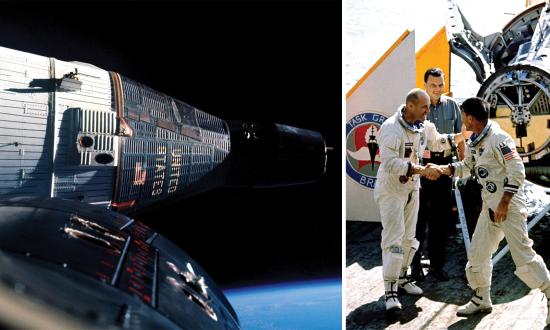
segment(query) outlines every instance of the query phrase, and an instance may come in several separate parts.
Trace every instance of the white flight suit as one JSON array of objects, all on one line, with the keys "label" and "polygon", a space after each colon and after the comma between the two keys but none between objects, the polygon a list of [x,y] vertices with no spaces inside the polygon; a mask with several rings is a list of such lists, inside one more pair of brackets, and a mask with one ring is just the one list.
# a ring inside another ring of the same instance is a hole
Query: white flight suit
[{"label": "white flight suit", "polygon": [[[404,121],[401,112],[405,105],[398,107],[397,113],[390,117],[382,124],[378,138],[381,163],[377,173],[377,179],[374,191],[374,199],[379,205],[383,229],[381,235],[381,242],[383,266],[383,277],[385,281],[397,281],[407,270],[420,243],[415,238],[416,224],[418,215],[419,199],[420,175],[410,175],[411,164],[418,164],[425,149],[436,151],[443,151],[451,148],[451,142],[454,137],[454,134],[438,134],[434,124],[428,121],[423,122],[423,128],[413,127]],[[402,181],[407,178],[407,182],[400,182],[400,176]]]},{"label": "white flight suit", "polygon": [[[468,262],[466,266],[466,274],[471,289],[491,286],[492,266],[491,256],[497,249],[500,241],[505,237],[510,248],[511,255],[516,266],[515,274],[531,288],[539,288],[543,291],[550,287],[550,276],[543,260],[532,248],[533,241],[529,239],[526,224],[527,211],[526,206],[526,198],[522,188],[525,176],[525,172],[523,163],[515,148],[515,144],[511,137],[494,122],[490,121],[480,135],[472,138],[466,151],[464,160],[455,164],[455,176],[468,176],[472,171],[477,174],[480,183],[483,187],[482,194],[483,205],[472,239],[468,253]],[[496,209],[505,191],[514,194],[509,206],[506,220],[498,224],[491,220],[492,214]]]}]

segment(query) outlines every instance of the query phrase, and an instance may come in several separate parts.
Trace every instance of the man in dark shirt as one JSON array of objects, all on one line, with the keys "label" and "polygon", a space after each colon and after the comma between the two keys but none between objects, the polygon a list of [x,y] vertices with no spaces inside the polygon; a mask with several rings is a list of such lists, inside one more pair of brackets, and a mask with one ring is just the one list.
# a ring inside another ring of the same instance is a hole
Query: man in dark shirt
[{"label": "man in dark shirt", "polygon": [[[428,255],[430,262],[429,275],[440,281],[448,281],[448,276],[443,269],[446,255],[446,241],[448,240],[451,217],[452,197],[452,180],[447,176],[442,176],[437,180],[433,181],[421,179],[420,200],[420,208],[416,231],[416,239],[421,243],[411,266],[411,275],[416,280],[421,282],[424,278],[424,273],[421,266],[421,259],[423,248],[423,243],[426,237],[426,227],[428,231]],[[457,103],[451,98],[443,95],[445,84],[443,71],[439,68],[431,68],[426,71],[424,75],[425,89],[430,97],[430,110],[426,119],[434,123],[439,133],[453,134],[461,132],[462,125],[460,109]],[[435,152],[426,150],[423,155],[423,164],[431,163],[441,165],[452,163],[452,152]]]}]

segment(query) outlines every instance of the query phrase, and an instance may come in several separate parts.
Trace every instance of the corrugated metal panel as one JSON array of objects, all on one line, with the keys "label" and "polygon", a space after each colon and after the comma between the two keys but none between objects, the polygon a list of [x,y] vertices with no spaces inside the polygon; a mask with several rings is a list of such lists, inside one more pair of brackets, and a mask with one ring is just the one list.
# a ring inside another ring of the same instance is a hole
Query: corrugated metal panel
[{"label": "corrugated metal panel", "polygon": [[134,132],[134,136],[121,138],[121,151],[119,189],[116,199],[118,204],[134,200],[137,207],[142,207],[154,201],[164,199],[176,193],[183,193],[189,185],[201,179],[224,161],[230,150],[229,132],[226,124],[223,120],[205,113],[190,106],[125,77],[121,77],[125,102],[124,109],[125,117]]},{"label": "corrugated metal panel", "polygon": [[148,140],[144,138],[123,138],[122,148],[120,180],[121,188],[117,197],[118,203],[135,200],[139,206],[144,206],[154,201],[166,198],[175,193],[184,191],[188,186],[207,175],[213,168],[224,160],[227,154],[211,145],[200,143],[194,143],[171,141]]},{"label": "corrugated metal panel", "polygon": [[47,134],[49,127],[48,116],[50,112],[49,104],[50,90],[40,86],[45,86],[49,80],[50,63],[47,58],[0,47],[0,195],[19,196],[49,196],[51,181],[51,158],[52,138]]},{"label": "corrugated metal panel", "polygon": [[205,130],[219,133],[223,135],[228,134],[227,126],[224,121],[214,116],[204,112],[196,109],[196,114],[198,126]]},{"label": "corrugated metal panel", "polygon": [[[171,97],[123,77],[124,115],[135,134],[131,137],[119,137],[120,127],[113,104],[113,90],[109,73],[84,63],[59,61],[0,47],[0,194],[50,196],[78,199],[88,202],[110,202],[115,182],[115,165],[119,165],[120,175],[117,202],[137,200],[143,205],[182,191],[191,184],[204,177],[226,158],[230,149],[229,133],[225,122]],[[81,87],[71,91],[57,89],[56,82],[65,76],[76,71]],[[95,156],[99,154],[111,154],[113,162],[98,166]],[[121,148],[121,159],[117,159],[117,148]],[[88,136],[92,142],[81,140]]]},{"label": "corrugated metal panel", "polygon": [[[3,61],[24,66],[24,70],[30,69],[34,69],[43,70],[49,66],[49,59],[46,57],[28,53],[3,47],[0,47],[0,60]],[[44,76],[49,78],[49,75]]]},{"label": "corrugated metal panel", "polygon": [[[55,75],[58,80],[66,74],[78,70],[78,78],[82,83],[81,90],[66,92],[57,92],[55,100],[56,106],[56,126],[54,187],[53,192],[56,197],[82,200],[86,202],[106,202],[111,201],[115,179],[115,167],[116,161],[107,165],[98,165],[95,161],[95,156],[100,153],[107,153],[116,157],[116,140],[117,124],[116,113],[112,105],[112,87],[108,72],[83,63],[55,60]],[[93,146],[89,148],[78,148],[78,139],[83,135],[88,135],[93,138]]]},{"label": "corrugated metal panel", "polygon": [[[113,156],[113,162],[105,165],[117,166],[117,159],[116,154],[118,150],[118,136],[116,136],[117,125],[116,124],[116,112],[110,112],[84,109],[74,109],[74,124],[76,130],[73,134],[73,142],[77,147],[77,152],[80,156],[78,161],[79,165],[98,165],[94,158],[100,154],[107,154]],[[92,139],[93,143],[88,147],[82,146],[77,142],[86,137]]]}]

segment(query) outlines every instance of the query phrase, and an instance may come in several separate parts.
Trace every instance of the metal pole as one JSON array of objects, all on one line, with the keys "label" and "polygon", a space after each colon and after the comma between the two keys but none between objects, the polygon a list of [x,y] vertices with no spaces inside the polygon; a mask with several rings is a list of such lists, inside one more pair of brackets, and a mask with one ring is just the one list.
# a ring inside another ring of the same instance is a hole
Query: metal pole
[{"label": "metal pole", "polygon": [[455,189],[454,189],[457,208],[462,232],[463,236],[464,243],[466,251],[468,251],[469,250],[470,242],[469,234],[466,221],[463,205],[460,191],[458,185],[458,179],[455,179],[454,182]]}]

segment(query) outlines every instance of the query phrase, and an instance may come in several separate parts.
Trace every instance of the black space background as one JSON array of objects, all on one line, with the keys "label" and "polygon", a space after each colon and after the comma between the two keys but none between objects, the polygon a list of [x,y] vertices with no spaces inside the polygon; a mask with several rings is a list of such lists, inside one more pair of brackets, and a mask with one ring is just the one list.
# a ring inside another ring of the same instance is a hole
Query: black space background
[{"label": "black space background", "polygon": [[103,69],[120,73],[223,119],[260,119],[320,131],[334,151],[329,156],[327,174],[316,184],[287,188],[264,190],[221,189],[136,217],[172,240],[193,257],[224,288],[277,282],[315,279],[341,276],[341,140],[341,26],[341,2],[207,2],[179,3],[175,2],[15,3],[0,2],[0,46],[64,60],[90,63]]}]

